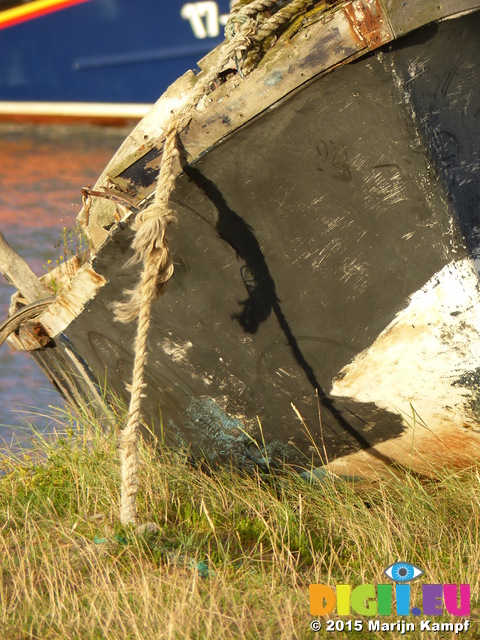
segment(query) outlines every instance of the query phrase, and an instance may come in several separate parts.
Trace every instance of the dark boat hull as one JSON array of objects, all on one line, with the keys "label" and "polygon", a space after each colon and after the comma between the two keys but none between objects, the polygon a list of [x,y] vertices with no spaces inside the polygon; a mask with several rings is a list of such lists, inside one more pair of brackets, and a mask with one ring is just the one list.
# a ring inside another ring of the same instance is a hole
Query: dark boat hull
[{"label": "dark boat hull", "polygon": [[[155,305],[150,341],[144,405],[145,417],[172,444],[185,443],[214,462],[234,459],[239,466],[289,464],[305,467],[333,463],[333,468],[360,470],[379,461],[424,468],[432,462],[466,460],[478,450],[479,414],[480,297],[478,284],[480,175],[479,112],[480,12],[422,28],[309,82],[192,161],[185,163],[173,195],[179,223],[171,236],[176,270],[166,293]],[[82,312],[60,328],[53,309],[40,319],[55,338],[56,348],[33,352],[35,358],[77,404],[105,381],[114,394],[127,401],[133,360],[134,327],[112,322],[111,302],[135,283],[138,273],[120,269],[130,255],[131,234],[128,223],[123,230],[116,224],[99,247],[89,270],[92,292]],[[156,152],[154,148],[118,173],[118,182],[145,192],[153,187]]]}]

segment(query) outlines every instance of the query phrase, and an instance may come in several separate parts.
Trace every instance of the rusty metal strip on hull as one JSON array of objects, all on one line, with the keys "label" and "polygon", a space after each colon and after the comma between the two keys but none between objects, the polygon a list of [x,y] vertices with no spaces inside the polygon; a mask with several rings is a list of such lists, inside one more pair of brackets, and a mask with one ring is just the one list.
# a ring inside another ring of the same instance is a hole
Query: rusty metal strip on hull
[{"label": "rusty metal strip on hull", "polygon": [[393,33],[387,15],[382,6],[379,0],[355,0],[345,5],[342,9],[346,16],[351,26],[353,35],[359,39],[359,44],[368,49],[372,50],[387,43],[393,39]]}]

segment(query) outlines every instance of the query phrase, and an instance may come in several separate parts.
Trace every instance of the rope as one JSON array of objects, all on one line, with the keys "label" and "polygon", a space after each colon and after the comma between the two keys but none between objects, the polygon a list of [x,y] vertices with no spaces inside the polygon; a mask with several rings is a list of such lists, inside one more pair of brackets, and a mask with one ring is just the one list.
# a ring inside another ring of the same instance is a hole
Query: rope
[{"label": "rope", "polygon": [[[254,67],[259,57],[261,48],[269,37],[274,36],[282,26],[311,4],[313,0],[294,0],[278,9],[279,0],[256,0],[246,3],[241,0],[235,0],[225,30],[226,40],[222,47],[221,62],[205,74],[194,91],[187,105],[171,117],[164,144],[161,166],[153,202],[137,215],[133,227],[135,235],[132,245],[135,254],[129,264],[142,263],[143,267],[140,281],[126,301],[114,304],[115,320],[127,323],[138,318],[130,402],[126,426],[122,434],[120,448],[122,484],[121,493],[120,520],[122,524],[137,524],[136,504],[138,461],[137,435],[141,420],[141,401],[145,385],[144,375],[147,358],[147,340],[151,319],[151,307],[155,299],[163,293],[173,273],[173,263],[168,245],[167,232],[169,225],[177,219],[169,204],[170,197],[175,185],[179,152],[177,145],[178,135],[189,120],[200,100],[211,92],[220,73],[233,57],[241,76],[249,73]],[[271,11],[272,15],[262,18],[262,14]]]},{"label": "rope", "polygon": [[251,71],[256,66],[261,48],[266,44],[270,46],[274,43],[276,35],[282,26],[306,10],[308,6],[313,4],[313,0],[293,0],[288,4],[280,8],[272,15],[260,22],[260,12],[264,12],[271,8],[275,8],[278,0],[258,0],[243,7],[239,7],[227,22],[225,33],[227,38],[236,38],[243,32],[239,25],[243,27],[245,36],[249,30],[247,47],[240,43],[236,50],[236,59],[239,60],[239,55],[243,54],[243,60],[242,69],[245,74]]},{"label": "rope", "polygon": [[156,297],[160,295],[173,273],[173,265],[166,234],[168,225],[175,219],[175,214],[168,204],[170,194],[175,185],[175,173],[173,169],[173,162],[178,153],[175,142],[177,133],[176,122],[174,121],[167,134],[164,146],[164,153],[153,204],[137,215],[134,227],[136,233],[133,244],[135,261],[142,260],[144,265],[141,278],[140,286],[135,289],[128,304],[117,306],[116,317],[121,321],[126,322],[138,316],[137,333],[134,346],[135,350],[132,385],[127,424],[122,433],[120,449],[122,483],[121,492],[120,521],[124,524],[137,523],[136,496],[138,488],[138,458],[137,435],[141,419],[141,407],[142,391],[144,387],[144,373],[147,360],[147,340],[151,319],[151,306]]}]

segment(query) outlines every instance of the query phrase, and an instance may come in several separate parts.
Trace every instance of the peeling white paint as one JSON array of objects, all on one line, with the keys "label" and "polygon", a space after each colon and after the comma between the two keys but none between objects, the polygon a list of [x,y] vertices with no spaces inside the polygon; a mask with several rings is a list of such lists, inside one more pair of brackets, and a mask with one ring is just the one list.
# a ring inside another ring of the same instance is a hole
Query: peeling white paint
[{"label": "peeling white paint", "polygon": [[65,285],[61,292],[43,314],[39,315],[39,322],[43,325],[47,332],[51,337],[55,337],[64,331],[67,326],[82,312],[90,301],[94,299],[100,288],[106,284],[105,278],[96,272],[90,264],[86,263],[78,271],[70,282]]},{"label": "peeling white paint", "polygon": [[480,296],[478,275],[472,260],[464,259],[447,265],[411,297],[409,304],[396,317],[369,348],[361,353],[349,364],[343,368],[331,391],[333,396],[350,397],[361,402],[374,402],[380,407],[412,417],[412,407],[431,431],[446,426],[475,427],[475,421],[470,413],[469,402],[472,398],[472,390],[463,386],[459,381],[465,375],[472,374],[480,365]]},{"label": "peeling white paint", "polygon": [[193,343],[191,341],[187,341],[183,343],[175,343],[172,339],[166,338],[162,341],[161,348],[174,362],[178,363],[182,363],[187,357],[189,350],[193,347]]}]

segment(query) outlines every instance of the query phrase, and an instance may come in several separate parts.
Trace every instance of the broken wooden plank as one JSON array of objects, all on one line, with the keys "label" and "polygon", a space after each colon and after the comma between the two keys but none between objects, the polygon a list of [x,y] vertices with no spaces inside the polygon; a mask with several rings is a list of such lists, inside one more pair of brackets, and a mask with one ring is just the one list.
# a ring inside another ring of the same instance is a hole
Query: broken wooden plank
[{"label": "broken wooden plank", "polygon": [[0,270],[8,282],[17,288],[27,303],[30,303],[44,298],[51,297],[52,293],[38,277],[34,273],[24,259],[19,256],[8,244],[2,233],[0,231]]}]

